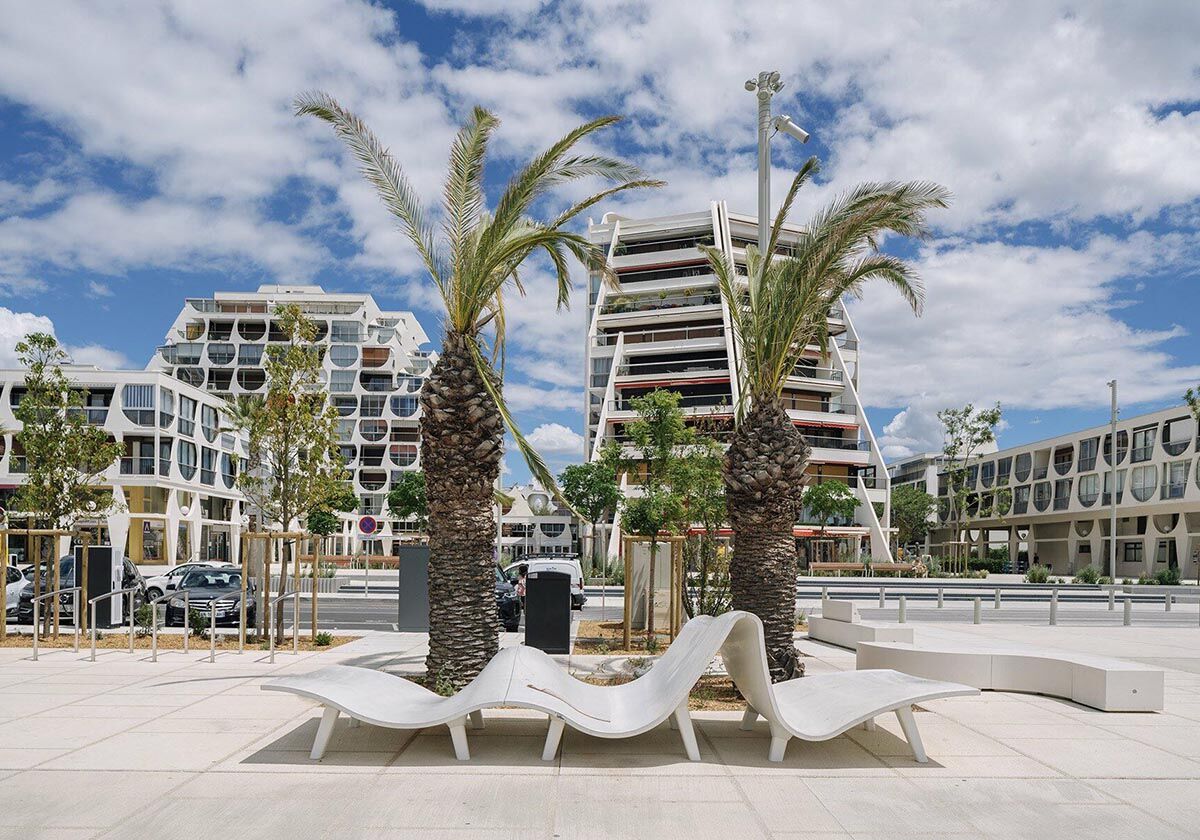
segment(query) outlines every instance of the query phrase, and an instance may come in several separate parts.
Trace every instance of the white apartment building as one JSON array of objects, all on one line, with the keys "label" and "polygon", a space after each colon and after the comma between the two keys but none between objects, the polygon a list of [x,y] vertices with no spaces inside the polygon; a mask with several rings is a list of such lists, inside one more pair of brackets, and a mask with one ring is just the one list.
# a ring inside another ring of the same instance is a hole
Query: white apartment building
[{"label": "white apartment building", "polygon": [[148,367],[163,370],[182,381],[221,397],[262,394],[266,391],[265,352],[270,343],[286,341],[272,316],[281,304],[296,304],[317,326],[316,342],[323,350],[323,373],[332,403],[341,416],[339,431],[342,451],[361,507],[355,514],[344,516],[344,529],[331,548],[334,554],[396,554],[402,541],[421,537],[414,523],[393,518],[381,519],[376,538],[360,541],[353,523],[360,515],[387,516],[385,494],[402,471],[419,469],[419,392],[437,356],[421,348],[429,339],[411,311],[383,311],[370,294],[328,292],[316,285],[263,285],[255,292],[217,292],[213,298],[188,299]]},{"label": "white apartment building", "polygon": [[[892,491],[901,486],[911,486],[934,497],[938,495],[939,474],[949,466],[950,458],[942,453],[926,453],[888,464],[888,472]],[[929,553],[931,549],[931,536],[927,533],[922,552]],[[936,511],[929,514],[928,521],[931,526],[936,526],[938,519]]]},{"label": "white apartment building", "polygon": [[[585,456],[595,458],[606,440],[623,440],[624,424],[635,417],[630,399],[658,388],[679,391],[685,412],[696,422],[702,418],[705,431],[728,435],[738,397],[736,366],[740,351],[715,279],[699,244],[716,245],[738,265],[745,266],[745,246],[757,241],[756,219],[730,213],[723,202],[713,202],[706,211],[648,219],[629,219],[610,213],[589,227],[589,238],[606,249],[608,262],[619,278],[619,289],[611,289],[596,271],[590,276],[588,333],[586,337]],[[860,501],[852,521],[836,523],[821,536],[839,539],[878,558],[888,556],[889,478],[859,397],[858,336],[846,310],[838,306],[829,314],[830,341],[826,348],[811,346],[789,380],[783,400],[789,415],[812,447],[811,483],[832,479],[850,484]],[[819,534],[819,526],[806,513],[794,527],[803,558],[809,551],[804,539]],[[782,234],[780,249],[785,251],[800,229],[788,226]],[[615,557],[620,528],[614,528],[608,554]],[[883,517],[877,517],[872,502],[883,505]]]},{"label": "white apartment building", "polygon": [[559,503],[541,487],[532,484],[507,487],[503,492],[513,500],[511,504],[504,505],[501,511],[501,565],[531,554],[578,554],[580,550],[579,522],[569,509]]},{"label": "white apartment building", "polygon": [[[109,371],[90,366],[66,365],[63,372],[85,395],[84,416],[124,447],[124,454],[103,475],[116,503],[109,514],[81,525],[91,529],[99,544],[109,544],[137,563],[162,565],[201,559],[238,561],[244,499],[236,486],[237,475],[246,453],[246,436],[221,431],[220,414],[222,399],[157,371]],[[25,477],[25,456],[14,433],[22,427],[12,411],[24,394],[25,370],[0,370],[0,439],[0,493],[9,498]],[[10,550],[24,558],[23,539],[13,537]]]},{"label": "white apartment building", "polygon": [[[1091,564],[1108,574],[1112,483],[1112,437],[1109,424],[980,456],[966,471],[967,487],[979,493],[987,510],[997,489],[1005,489],[996,517],[971,522],[972,540],[1007,538],[1010,557],[1015,559],[1021,549],[1057,574],[1070,574]],[[1200,546],[1200,440],[1194,419],[1185,405],[1119,420],[1116,438],[1117,578],[1133,578],[1177,566],[1185,578],[1196,578]],[[935,551],[956,537],[947,504],[942,504],[938,515],[941,527],[933,534]],[[939,496],[946,499],[949,477],[939,476]]]}]

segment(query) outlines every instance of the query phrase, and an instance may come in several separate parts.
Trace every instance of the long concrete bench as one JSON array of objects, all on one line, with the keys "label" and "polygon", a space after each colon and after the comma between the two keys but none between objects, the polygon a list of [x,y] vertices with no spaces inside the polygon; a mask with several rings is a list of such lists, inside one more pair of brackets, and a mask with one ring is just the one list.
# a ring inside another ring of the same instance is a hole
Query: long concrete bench
[{"label": "long concrete bench", "polygon": [[808,617],[808,632],[810,638],[855,650],[861,642],[892,642],[911,643],[914,637],[912,628],[890,623],[864,622],[859,619],[856,606],[851,602],[832,599],[822,599],[821,616]]},{"label": "long concrete bench", "polygon": [[1105,712],[1162,711],[1164,701],[1164,671],[1146,665],[1115,659],[1011,645],[962,646],[946,643],[917,646],[901,643],[876,641],[861,643],[857,649],[857,668],[865,670],[888,668],[924,678],[957,682],[985,690],[1024,692],[1061,697]]}]

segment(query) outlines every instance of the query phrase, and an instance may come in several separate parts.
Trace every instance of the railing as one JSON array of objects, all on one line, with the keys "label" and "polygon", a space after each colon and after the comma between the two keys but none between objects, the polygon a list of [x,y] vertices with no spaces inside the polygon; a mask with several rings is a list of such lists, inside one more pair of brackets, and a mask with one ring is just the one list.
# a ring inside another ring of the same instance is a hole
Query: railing
[{"label": "railing", "polygon": [[127,456],[120,459],[120,474],[155,475],[156,459],[154,456],[127,457]]},{"label": "railing", "polygon": [[1048,474],[1048,466],[1043,466],[1039,467],[1034,467],[1032,478],[1035,481],[1045,479]]},{"label": "railing", "polygon": [[189,653],[189,632],[188,619],[190,615],[190,604],[189,593],[186,589],[181,592],[171,591],[149,602],[151,608],[152,624],[152,649],[151,662],[157,662],[157,652],[158,626],[156,606],[162,601],[182,596],[184,601],[183,624],[183,653]]},{"label": "railing", "polygon": [[[678,403],[681,408],[706,408],[713,409],[722,408],[731,409],[730,397],[726,395],[699,395],[695,396],[683,396]],[[609,411],[635,411],[631,399],[620,399],[611,401],[608,405]]]},{"label": "railing", "polygon": [[70,415],[82,415],[87,423],[95,425],[103,425],[107,419],[109,407],[85,407],[68,408],[67,413]]},{"label": "railing", "polygon": [[[719,338],[724,336],[724,327],[720,325],[710,325],[701,327],[684,327],[655,330],[623,331],[626,344],[632,344],[677,341],[684,341],[703,338]],[[615,346],[619,333],[614,333],[597,334],[597,346]]]},{"label": "railing", "polygon": [[39,654],[39,644],[40,602],[44,599],[69,593],[73,594],[73,602],[72,621],[74,628],[74,652],[78,653],[80,640],[79,601],[82,591],[82,587],[72,587],[68,588],[62,588],[39,596],[33,600],[33,651],[32,660],[37,662]]},{"label": "railing", "polygon": [[299,608],[300,590],[294,590],[278,596],[267,604],[268,615],[269,647],[269,660],[273,665],[275,661],[275,640],[277,627],[274,607],[287,598],[293,598],[293,654],[298,654],[299,614]]},{"label": "railing", "polygon": [[682,360],[678,361],[644,362],[627,362],[617,367],[616,376],[638,376],[658,374],[688,374],[711,373],[729,373],[728,364],[725,360],[697,360],[693,361]]},{"label": "railing", "polygon": [[789,377],[836,382],[840,382],[844,379],[842,371],[832,368],[826,368],[801,365],[796,365]]},{"label": "railing", "polygon": [[711,234],[696,236],[674,239],[619,243],[613,250],[613,257],[628,256],[646,253],[653,253],[694,248],[702,245],[713,246],[713,238]]},{"label": "railing", "polygon": [[815,398],[790,397],[785,395],[781,400],[782,407],[787,410],[850,415],[857,415],[857,410],[853,404],[835,404]]},{"label": "railing", "polygon": [[685,265],[666,268],[652,269],[633,269],[617,272],[618,282],[622,285],[633,283],[650,282],[698,277],[712,275],[712,267],[706,262],[690,266]]},{"label": "railing", "polygon": [[632,314],[692,307],[720,305],[721,300],[719,292],[714,290],[691,295],[649,296],[633,298],[618,295],[600,306],[601,315],[618,314]]},{"label": "railing", "polygon": [[129,651],[131,655],[134,651],[134,614],[132,593],[138,592],[138,587],[129,587],[89,599],[89,604],[91,621],[90,626],[90,640],[91,644],[90,661],[96,662],[97,625],[96,620],[96,607],[98,603],[119,596],[130,594],[129,625]]},{"label": "railing", "polygon": [[869,451],[870,448],[869,441],[863,440],[854,440],[841,438],[804,436],[805,441],[810,447],[854,451]]}]

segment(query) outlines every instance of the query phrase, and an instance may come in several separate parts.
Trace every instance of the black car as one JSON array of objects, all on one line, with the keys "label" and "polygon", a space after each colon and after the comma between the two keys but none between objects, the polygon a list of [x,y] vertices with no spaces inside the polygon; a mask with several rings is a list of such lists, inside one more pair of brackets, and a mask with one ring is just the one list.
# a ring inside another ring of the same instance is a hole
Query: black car
[{"label": "black car", "polygon": [[[139,569],[129,558],[123,558],[122,589],[136,588],[132,595],[132,607],[135,611],[147,602],[144,580]],[[24,573],[28,582],[20,594],[17,609],[17,621],[21,623],[33,623],[33,596],[34,590],[32,565]],[[65,555],[59,559],[59,588],[70,588],[75,586],[75,558],[71,555]],[[73,594],[60,595],[60,621],[71,617],[73,606]],[[53,578],[47,563],[42,563],[41,593],[48,593],[53,587]],[[43,612],[52,607],[49,599],[44,599],[40,608]],[[125,611],[130,609],[130,597],[124,595]]]},{"label": "black car", "polygon": [[[216,623],[237,626],[240,621],[240,611],[242,578],[241,571],[235,567],[212,567],[191,569],[180,581],[175,596],[167,600],[165,626],[185,626],[186,620],[183,592],[188,592],[188,609],[198,612],[207,619],[212,619],[212,602],[216,603]],[[248,590],[247,616],[246,620],[248,628],[256,622],[256,608],[252,583]]]},{"label": "black car", "polygon": [[505,631],[510,632],[516,632],[519,628],[521,612],[521,604],[515,588],[504,576],[498,566],[495,571],[495,593],[498,617]]}]

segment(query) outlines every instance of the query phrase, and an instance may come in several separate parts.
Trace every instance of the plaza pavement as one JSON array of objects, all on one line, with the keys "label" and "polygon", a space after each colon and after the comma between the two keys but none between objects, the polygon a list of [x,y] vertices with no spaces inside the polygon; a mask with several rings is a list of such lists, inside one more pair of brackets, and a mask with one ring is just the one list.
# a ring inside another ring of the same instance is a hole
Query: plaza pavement
[{"label": "plaza pavement", "polygon": [[[540,761],[545,719],[519,711],[488,712],[484,731],[469,731],[473,761],[456,763],[445,728],[415,733],[340,725],[324,761],[309,762],[308,753],[319,713],[312,702],[258,689],[265,679],[338,661],[394,670],[420,670],[426,648],[423,634],[378,633],[321,655],[280,653],[273,667],[263,651],[221,655],[210,665],[204,653],[165,652],[155,665],[144,652],[102,651],[96,664],[68,650],[47,651],[33,663],[28,650],[0,649],[0,838],[321,838],[683,838],[687,840],[761,838],[1194,838],[1200,825],[1200,629],[986,625],[917,625],[917,638],[1003,639],[1132,658],[1166,667],[1166,712],[1159,714],[1106,714],[1053,698],[996,693],[927,703],[918,718],[931,762],[915,764],[890,715],[874,733],[859,729],[821,745],[792,741],[781,766],[768,763],[765,722],[752,734],[738,730],[738,712],[695,713],[703,763],[687,762],[676,734],[665,727],[635,739],[612,742],[568,732],[556,761]],[[853,654],[800,638],[810,674],[853,667]]]}]

